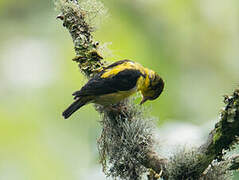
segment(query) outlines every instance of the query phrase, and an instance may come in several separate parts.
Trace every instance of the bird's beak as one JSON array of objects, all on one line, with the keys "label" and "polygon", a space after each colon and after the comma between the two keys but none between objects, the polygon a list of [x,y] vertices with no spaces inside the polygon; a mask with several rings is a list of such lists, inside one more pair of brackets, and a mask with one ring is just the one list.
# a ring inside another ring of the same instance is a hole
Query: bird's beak
[{"label": "bird's beak", "polygon": [[143,97],[143,98],[140,103],[140,105],[141,105],[147,101],[149,99],[147,97]]}]

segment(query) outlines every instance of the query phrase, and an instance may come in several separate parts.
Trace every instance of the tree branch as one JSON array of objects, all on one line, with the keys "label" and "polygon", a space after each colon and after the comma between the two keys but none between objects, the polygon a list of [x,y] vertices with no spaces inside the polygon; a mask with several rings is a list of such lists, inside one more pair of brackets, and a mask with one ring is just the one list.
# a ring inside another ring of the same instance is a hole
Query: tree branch
[{"label": "tree branch", "polygon": [[203,155],[202,160],[203,163],[199,165],[202,173],[214,159],[221,160],[223,155],[223,151],[231,149],[235,143],[238,143],[237,138],[239,134],[239,89],[236,89],[233,94],[232,96],[225,96],[225,97],[224,101],[226,105],[224,109],[223,111],[222,109],[221,115],[219,121],[209,135],[207,142],[200,147],[200,151]]},{"label": "tree branch", "polygon": [[[230,150],[235,143],[239,134],[239,90],[235,90],[232,96],[225,98],[226,106],[222,112],[219,121],[210,134],[206,143],[196,149],[189,151],[184,151],[174,155],[170,160],[158,155],[154,149],[155,142],[154,135],[154,130],[155,126],[150,117],[145,117],[143,108],[137,105],[130,100],[126,100],[112,107],[112,110],[99,106],[95,106],[97,111],[101,114],[102,118],[101,124],[102,126],[102,134],[98,141],[99,150],[104,172],[109,176],[115,177],[119,177],[123,179],[140,179],[142,174],[151,169],[165,179],[205,179],[208,177],[217,177],[218,171],[213,170],[205,172],[214,160],[222,161],[223,150]],[[102,12],[102,8],[95,11],[87,11],[79,1],[57,0],[56,5],[61,14],[57,17],[63,21],[63,26],[68,29],[73,41],[76,56],[73,60],[77,63],[82,73],[87,77],[91,77],[102,69],[106,63],[104,61],[99,52],[99,43],[93,40],[92,33],[95,29],[94,24],[92,24],[89,17],[97,17],[97,13]],[[238,155],[232,162],[229,171],[238,168]],[[103,8],[102,4],[97,1],[90,1],[95,3],[93,7],[98,7]]]}]

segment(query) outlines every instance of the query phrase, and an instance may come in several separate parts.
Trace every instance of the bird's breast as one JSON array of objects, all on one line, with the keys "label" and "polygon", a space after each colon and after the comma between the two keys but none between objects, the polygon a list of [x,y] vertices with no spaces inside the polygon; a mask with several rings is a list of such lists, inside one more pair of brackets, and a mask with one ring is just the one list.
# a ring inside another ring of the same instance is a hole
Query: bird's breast
[{"label": "bird's breast", "polygon": [[94,103],[102,105],[106,105],[115,104],[128,97],[136,92],[137,90],[138,89],[134,88],[128,91],[119,91],[115,93],[108,94],[97,96],[93,102]]}]

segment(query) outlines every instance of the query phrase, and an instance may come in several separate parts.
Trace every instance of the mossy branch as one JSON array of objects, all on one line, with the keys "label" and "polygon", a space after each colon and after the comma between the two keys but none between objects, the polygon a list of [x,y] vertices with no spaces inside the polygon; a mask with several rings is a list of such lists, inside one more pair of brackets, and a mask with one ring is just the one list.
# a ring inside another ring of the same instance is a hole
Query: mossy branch
[{"label": "mossy branch", "polygon": [[[145,117],[143,108],[137,105],[130,100],[126,100],[107,110],[100,106],[95,106],[97,111],[101,114],[102,118],[101,124],[102,126],[102,134],[98,141],[100,156],[104,171],[107,175],[115,178],[119,177],[123,179],[141,179],[142,174],[149,171],[148,179],[156,179],[160,176],[164,179],[206,179],[220,176],[222,179],[228,176],[228,171],[238,168],[238,157],[230,161],[230,167],[228,161],[222,158],[224,150],[230,150],[237,141],[237,137],[239,133],[239,90],[235,90],[232,96],[225,98],[226,106],[222,112],[219,121],[216,125],[214,130],[210,134],[207,142],[200,147],[189,151],[181,151],[169,159],[159,156],[154,149],[156,143],[154,137],[154,125],[150,117]],[[73,60],[77,63],[82,73],[89,78],[101,70],[106,64],[99,52],[99,43],[93,40],[92,34],[95,28],[91,20],[104,12],[102,4],[95,0],[85,0],[81,2],[74,0],[58,0],[55,5],[61,13],[57,18],[62,19],[64,28],[67,28],[73,40],[76,56]],[[95,3],[85,8],[84,3]],[[90,7],[95,9],[86,9]],[[216,161],[216,165],[212,165]],[[117,108],[117,111],[112,110]]]},{"label": "mossy branch", "polygon": [[226,158],[223,156],[230,151],[238,141],[239,129],[239,91],[237,88],[231,96],[226,96],[224,101],[226,105],[222,111],[218,123],[216,123],[215,127],[211,132],[206,142],[198,148],[188,151],[182,151],[174,155],[170,160],[166,169],[166,173],[170,180],[171,179],[227,179],[231,174],[230,170],[235,170],[238,166],[238,156],[232,156],[235,158]]},{"label": "mossy branch", "polygon": [[201,170],[202,172],[212,161],[212,160],[216,159],[219,161],[221,161],[224,154],[222,153],[226,151],[226,150],[230,150],[232,149],[234,144],[238,143],[239,129],[239,89],[236,89],[232,95],[233,96],[225,96],[225,97],[224,101],[226,105],[224,109],[222,110],[219,121],[220,122],[216,123],[215,127],[211,132],[208,138],[207,142],[200,147],[200,151],[203,155],[202,160]]},{"label": "mossy branch", "polygon": [[57,18],[62,20],[63,22],[63,26],[68,30],[71,35],[74,44],[74,48],[76,53],[76,57],[72,60],[76,62],[77,62],[82,73],[88,77],[92,76],[97,72],[103,67],[104,63],[102,60],[103,59],[99,54],[97,50],[99,43],[93,41],[92,33],[94,30],[93,24],[92,27],[89,22],[86,21],[88,15],[89,16],[90,16],[90,12],[88,12],[82,8],[78,2],[79,1],[75,1],[59,0],[60,1],[56,1],[56,6],[58,10],[60,10],[61,14],[57,16]]}]

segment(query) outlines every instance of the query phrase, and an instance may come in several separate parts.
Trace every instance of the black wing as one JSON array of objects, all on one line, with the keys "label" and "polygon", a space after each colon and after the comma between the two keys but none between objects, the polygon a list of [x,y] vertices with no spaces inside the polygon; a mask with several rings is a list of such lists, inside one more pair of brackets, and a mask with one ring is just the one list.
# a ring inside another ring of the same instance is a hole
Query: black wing
[{"label": "black wing", "polygon": [[111,77],[105,78],[101,78],[102,73],[100,73],[90,80],[87,83],[80,91],[77,91],[72,95],[76,97],[75,98],[84,96],[95,95],[100,95],[114,93],[120,91],[126,91],[131,89],[135,87],[138,79],[142,74],[139,70],[131,69],[126,69],[122,71]]}]

